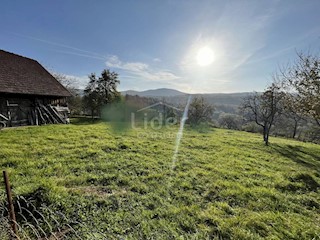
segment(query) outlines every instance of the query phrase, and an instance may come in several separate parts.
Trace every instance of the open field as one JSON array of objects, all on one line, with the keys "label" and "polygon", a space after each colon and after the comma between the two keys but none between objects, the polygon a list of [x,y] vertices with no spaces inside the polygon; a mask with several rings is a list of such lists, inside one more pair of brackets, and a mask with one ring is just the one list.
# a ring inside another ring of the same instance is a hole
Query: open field
[{"label": "open field", "polygon": [[[39,127],[25,127],[0,131],[0,167],[8,170],[15,195],[23,196],[31,201],[45,217],[49,214],[44,205],[54,213],[60,212],[73,221],[69,225],[76,229],[78,236],[71,231],[68,238],[98,239],[103,237],[99,232],[112,239],[258,239],[320,239],[320,145],[306,143],[278,138],[271,138],[269,147],[264,146],[260,135],[243,132],[218,129],[211,129],[206,132],[199,132],[190,128],[185,129],[178,156],[176,167],[172,170],[172,158],[177,128],[163,129],[159,132],[152,132],[142,129],[115,134],[109,125],[100,122],[93,124],[76,120],[71,125],[50,125]],[[48,232],[55,232],[56,223],[50,218],[51,230],[39,214],[33,214]],[[22,224],[25,220],[18,216],[18,222]],[[24,229],[32,234],[25,224]],[[1,194],[4,188],[1,182]],[[4,202],[4,193],[0,200]],[[32,208],[24,206],[32,212]]]}]

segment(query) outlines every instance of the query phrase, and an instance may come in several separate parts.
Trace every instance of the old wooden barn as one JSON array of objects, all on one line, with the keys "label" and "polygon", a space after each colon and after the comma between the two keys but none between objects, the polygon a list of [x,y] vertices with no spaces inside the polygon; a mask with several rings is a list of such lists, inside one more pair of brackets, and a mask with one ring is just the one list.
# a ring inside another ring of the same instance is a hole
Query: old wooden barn
[{"label": "old wooden barn", "polygon": [[6,51],[0,50],[0,128],[5,127],[27,125],[38,125],[52,123],[67,123],[67,98],[71,96],[70,92],[62,85],[42,66],[35,60],[14,54]]}]

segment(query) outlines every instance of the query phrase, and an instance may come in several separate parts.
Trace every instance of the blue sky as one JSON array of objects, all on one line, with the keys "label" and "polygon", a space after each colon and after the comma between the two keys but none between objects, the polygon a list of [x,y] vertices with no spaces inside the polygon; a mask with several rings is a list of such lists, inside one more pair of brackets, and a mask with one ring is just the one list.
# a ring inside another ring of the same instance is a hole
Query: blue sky
[{"label": "blue sky", "polygon": [[[69,0],[59,1],[35,0],[21,1],[1,0],[0,33],[0,49],[12,52],[35,59],[49,69],[75,78],[75,84],[83,88],[88,80],[87,76],[93,72],[99,74],[105,67],[119,73],[120,90],[142,90],[166,87],[188,92],[226,92],[261,91],[270,83],[272,74],[282,65],[294,60],[296,51],[310,51],[319,54],[320,44],[320,0],[257,1],[171,0],[152,1],[148,0],[94,1]],[[215,60],[208,66],[199,66],[195,60],[198,50],[205,46],[213,50]]]}]

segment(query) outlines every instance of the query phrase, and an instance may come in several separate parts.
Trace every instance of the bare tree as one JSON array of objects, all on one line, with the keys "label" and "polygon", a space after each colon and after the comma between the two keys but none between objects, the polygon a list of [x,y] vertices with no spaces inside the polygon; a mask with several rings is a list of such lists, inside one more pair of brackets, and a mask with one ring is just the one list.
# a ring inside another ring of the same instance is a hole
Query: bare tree
[{"label": "bare tree", "polygon": [[77,79],[73,77],[70,77],[64,74],[56,72],[51,72],[51,73],[63,86],[69,90],[69,92],[73,94],[74,95],[76,94],[76,90],[78,83]]},{"label": "bare tree", "polygon": [[291,108],[296,112],[312,118],[320,128],[320,57],[315,55],[309,54],[297,53],[298,57],[296,61],[291,65],[285,68],[281,69],[278,75],[279,79],[281,79],[283,87],[290,96],[290,102]]},{"label": "bare tree", "polygon": [[265,90],[262,94],[256,93],[245,98],[242,104],[241,109],[246,112],[248,117],[250,121],[254,121],[258,125],[262,127],[263,131],[263,140],[267,146],[269,143],[269,137],[271,128],[276,118],[281,112],[282,107],[281,102],[283,98],[283,94],[280,90],[280,87],[274,83]]},{"label": "bare tree", "polygon": [[72,95],[72,96],[68,98],[68,106],[72,115],[80,115],[83,109],[82,99],[81,92],[78,88],[79,83],[77,79],[73,77],[68,76],[64,74],[55,72],[51,72],[51,73],[64,87],[68,89],[68,90]]},{"label": "bare tree", "polygon": [[296,137],[297,131],[298,126],[301,121],[304,120],[303,114],[302,110],[297,108],[297,98],[296,94],[289,93],[285,93],[283,99],[282,104],[283,102],[282,110],[283,108],[283,115],[288,119],[292,120],[293,122],[292,132],[291,137],[294,138]]}]

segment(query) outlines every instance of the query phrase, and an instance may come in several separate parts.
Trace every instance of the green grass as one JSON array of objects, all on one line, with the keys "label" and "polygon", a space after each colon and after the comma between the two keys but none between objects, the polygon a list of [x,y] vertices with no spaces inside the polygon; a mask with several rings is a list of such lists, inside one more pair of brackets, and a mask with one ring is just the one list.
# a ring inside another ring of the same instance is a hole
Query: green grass
[{"label": "green grass", "polygon": [[[84,227],[94,232],[104,232],[106,236],[112,239],[263,239],[320,239],[320,145],[277,138],[271,138],[269,147],[265,146],[260,135],[245,132],[214,129],[203,133],[187,128],[184,132],[175,169],[171,168],[177,128],[163,129],[158,132],[140,129],[116,134],[108,124],[99,122],[94,124],[83,121],[75,121],[69,125],[50,125],[38,127],[25,127],[0,131],[0,168],[8,170],[15,195],[33,199],[35,206],[41,208],[44,204],[56,212],[63,212],[68,218],[83,224],[72,223],[74,227],[84,239],[99,239],[81,231]],[[2,193],[0,201],[4,202],[4,197]],[[1,191],[5,188],[1,182]]]}]

